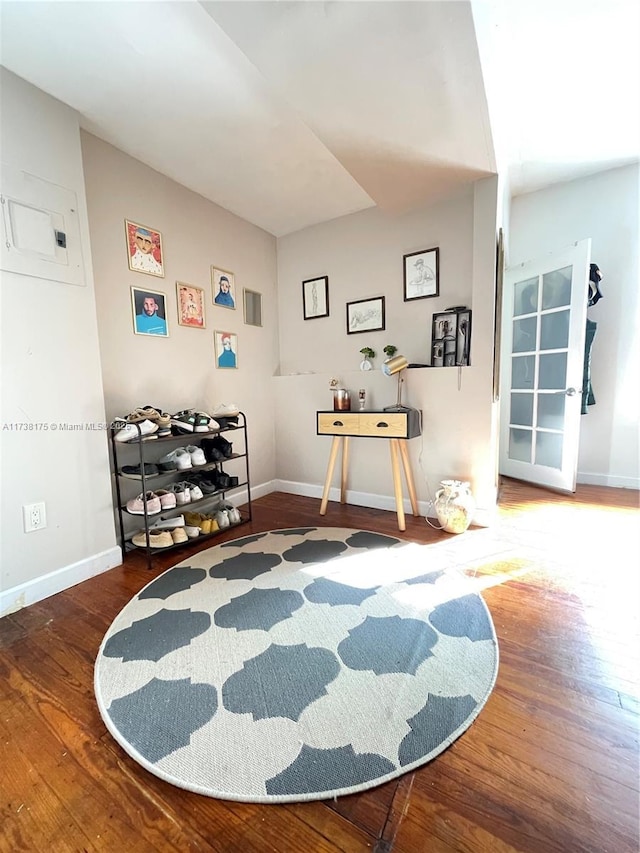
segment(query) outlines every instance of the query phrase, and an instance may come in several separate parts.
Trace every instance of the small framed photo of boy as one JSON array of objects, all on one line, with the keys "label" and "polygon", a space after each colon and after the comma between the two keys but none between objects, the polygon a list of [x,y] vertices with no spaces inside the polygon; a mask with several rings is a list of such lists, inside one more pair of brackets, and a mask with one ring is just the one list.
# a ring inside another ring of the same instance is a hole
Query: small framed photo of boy
[{"label": "small framed photo of boy", "polygon": [[133,271],[160,277],[164,277],[164,260],[161,235],[159,231],[125,219],[129,269]]},{"label": "small framed photo of boy", "polygon": [[233,369],[238,367],[237,352],[238,341],[235,333],[224,331],[215,331],[214,336],[215,354],[217,367],[223,369]]},{"label": "small framed photo of boy", "polygon": [[434,297],[439,296],[439,247],[410,253],[403,256],[404,301]]},{"label": "small framed photo of boy", "polygon": [[235,275],[232,272],[212,266],[211,269],[212,283],[213,301],[215,305],[226,308],[235,310],[236,306]]},{"label": "small framed photo of boy", "polygon": [[168,337],[168,325],[166,311],[165,295],[163,293],[131,287],[132,307],[133,311],[134,333],[136,334]]},{"label": "small framed photo of boy", "polygon": [[180,282],[176,282],[177,294],[178,323],[184,326],[188,326],[194,328],[205,328],[205,322],[204,289]]}]

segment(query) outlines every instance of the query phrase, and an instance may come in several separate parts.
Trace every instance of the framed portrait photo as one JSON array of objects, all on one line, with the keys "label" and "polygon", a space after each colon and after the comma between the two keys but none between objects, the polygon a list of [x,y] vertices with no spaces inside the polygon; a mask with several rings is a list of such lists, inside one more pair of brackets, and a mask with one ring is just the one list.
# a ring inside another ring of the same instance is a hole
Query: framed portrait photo
[{"label": "framed portrait photo", "polygon": [[160,277],[164,277],[164,257],[162,243],[162,238],[160,232],[152,228],[125,219],[128,262],[130,270]]},{"label": "framed portrait photo", "polygon": [[205,328],[205,293],[203,289],[181,282],[176,282],[178,321],[179,325],[195,328]]},{"label": "framed portrait photo", "polygon": [[166,308],[166,298],[164,294],[159,292],[135,287],[131,287],[131,291],[134,331],[135,334],[168,337],[168,322]]},{"label": "framed portrait photo", "polygon": [[368,332],[385,329],[385,296],[351,302],[346,304],[347,320],[347,333],[352,334],[364,332]]},{"label": "framed portrait photo", "polygon": [[226,331],[216,331],[214,333],[214,345],[215,351],[216,367],[223,369],[234,369],[238,367],[238,339],[237,334]]},{"label": "framed portrait photo", "polygon": [[329,316],[329,303],[328,276],[325,276],[302,281],[303,309],[303,319],[306,320]]},{"label": "framed portrait photo", "polygon": [[215,305],[229,309],[235,310],[236,306],[236,300],[235,277],[233,272],[212,266],[211,269],[211,274],[213,301]]},{"label": "framed portrait photo", "polygon": [[439,295],[439,247],[417,251],[403,256],[404,301],[410,301],[416,299],[435,297]]}]

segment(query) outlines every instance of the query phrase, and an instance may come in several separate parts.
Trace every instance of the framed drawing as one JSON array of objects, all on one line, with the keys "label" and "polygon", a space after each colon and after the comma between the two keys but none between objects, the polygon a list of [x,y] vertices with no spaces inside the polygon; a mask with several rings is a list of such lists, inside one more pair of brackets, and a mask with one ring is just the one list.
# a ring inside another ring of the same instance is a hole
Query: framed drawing
[{"label": "framed drawing", "polygon": [[456,354],[456,365],[465,366],[470,366],[471,317],[471,310],[465,310],[457,313],[457,331]]},{"label": "framed drawing", "polygon": [[204,290],[181,282],[176,282],[177,294],[178,324],[196,328],[205,328],[205,321]]},{"label": "framed drawing", "polygon": [[410,301],[416,299],[435,297],[439,295],[439,247],[406,254],[403,257],[404,301]]},{"label": "framed drawing", "polygon": [[224,369],[233,369],[238,367],[237,354],[238,339],[235,333],[224,331],[214,331],[214,342],[216,362],[216,367]]},{"label": "framed drawing", "polygon": [[313,279],[302,281],[303,303],[303,319],[306,320],[329,316],[329,305],[328,276],[324,276]]},{"label": "framed drawing", "polygon": [[213,300],[214,304],[226,308],[235,310],[236,306],[235,278],[232,272],[212,266],[211,271]]},{"label": "framed drawing", "polygon": [[243,290],[244,324],[262,327],[262,297],[261,293],[245,288]]},{"label": "framed drawing", "polygon": [[164,277],[164,258],[162,246],[162,238],[159,231],[125,219],[129,270],[157,276]]},{"label": "framed drawing", "polygon": [[133,312],[134,333],[136,334],[168,337],[168,324],[166,310],[165,295],[159,292],[131,287],[132,308]]},{"label": "framed drawing", "polygon": [[347,333],[352,334],[364,332],[368,332],[385,329],[385,296],[351,302],[346,304],[347,320]]}]

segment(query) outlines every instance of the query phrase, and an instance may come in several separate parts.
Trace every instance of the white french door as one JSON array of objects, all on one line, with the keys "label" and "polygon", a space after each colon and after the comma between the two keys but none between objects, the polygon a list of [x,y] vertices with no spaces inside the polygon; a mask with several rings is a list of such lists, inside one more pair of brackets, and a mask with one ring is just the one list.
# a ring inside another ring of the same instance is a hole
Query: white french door
[{"label": "white french door", "polygon": [[580,426],[591,240],[584,240],[565,250],[551,254],[546,258],[505,270],[502,324],[500,412],[500,474],[568,492],[575,492]]}]

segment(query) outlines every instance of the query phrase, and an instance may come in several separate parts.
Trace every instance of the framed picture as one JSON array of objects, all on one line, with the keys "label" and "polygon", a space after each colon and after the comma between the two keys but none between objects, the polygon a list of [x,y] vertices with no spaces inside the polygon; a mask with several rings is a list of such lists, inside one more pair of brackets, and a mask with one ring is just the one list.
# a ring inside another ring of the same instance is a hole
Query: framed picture
[{"label": "framed picture", "polygon": [[457,334],[457,322],[459,314],[452,312],[442,312],[433,314],[432,329],[432,365],[437,366],[455,366],[456,362]]},{"label": "framed picture", "polygon": [[159,292],[131,287],[131,292],[134,328],[135,334],[159,336],[168,337],[168,323],[167,319],[165,295]]},{"label": "framed picture", "polygon": [[215,305],[235,310],[236,306],[236,301],[235,280],[234,273],[212,266],[211,271],[213,302]]},{"label": "framed picture", "polygon": [[204,290],[182,282],[176,282],[177,294],[177,299],[178,321],[179,325],[187,326],[195,328],[205,328],[205,305]]},{"label": "framed picture", "polygon": [[403,257],[404,301],[434,297],[439,296],[439,247],[406,254]]},{"label": "framed picture", "polygon": [[303,303],[303,318],[306,320],[329,316],[329,303],[328,276],[302,281]]},{"label": "framed picture", "polygon": [[214,331],[214,341],[216,364],[217,367],[223,369],[233,369],[238,367],[238,362],[237,349],[238,343],[237,334],[226,331]]},{"label": "framed picture", "polygon": [[385,296],[351,302],[346,304],[347,320],[347,333],[351,334],[381,330],[385,330]]},{"label": "framed picture", "polygon": [[244,318],[244,324],[262,327],[262,297],[261,293],[245,288],[243,290]]},{"label": "framed picture", "polygon": [[125,219],[129,270],[160,277],[164,277],[164,259],[161,235],[159,231]]},{"label": "framed picture", "polygon": [[466,366],[470,365],[471,316],[471,310],[467,310],[457,313],[457,331],[456,354],[456,365]]}]

